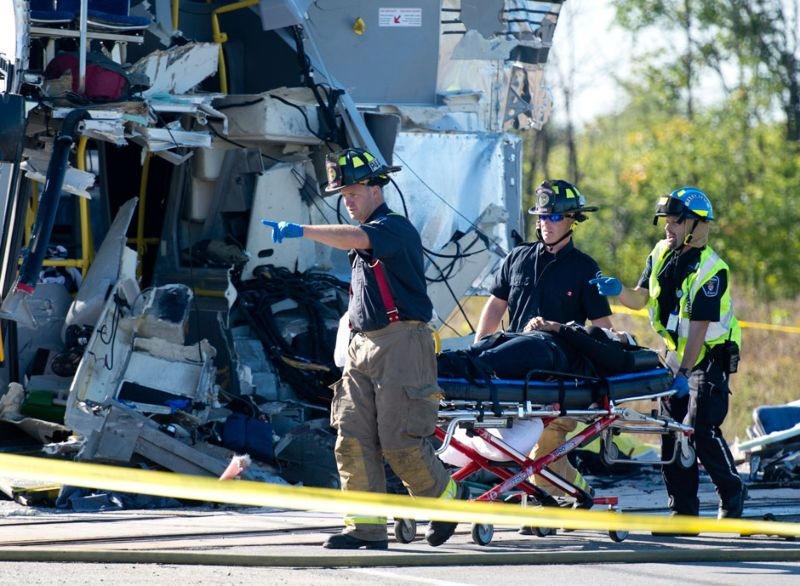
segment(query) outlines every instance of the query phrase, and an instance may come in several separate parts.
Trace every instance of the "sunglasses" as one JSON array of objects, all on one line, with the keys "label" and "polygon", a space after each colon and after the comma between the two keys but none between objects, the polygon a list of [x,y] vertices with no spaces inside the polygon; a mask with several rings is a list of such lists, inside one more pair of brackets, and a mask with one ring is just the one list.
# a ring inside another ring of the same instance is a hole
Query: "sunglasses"
[{"label": "sunglasses", "polygon": [[539,215],[538,218],[539,221],[543,221],[547,220],[553,223],[561,222],[565,217],[571,217],[563,214],[548,214],[546,215]]}]

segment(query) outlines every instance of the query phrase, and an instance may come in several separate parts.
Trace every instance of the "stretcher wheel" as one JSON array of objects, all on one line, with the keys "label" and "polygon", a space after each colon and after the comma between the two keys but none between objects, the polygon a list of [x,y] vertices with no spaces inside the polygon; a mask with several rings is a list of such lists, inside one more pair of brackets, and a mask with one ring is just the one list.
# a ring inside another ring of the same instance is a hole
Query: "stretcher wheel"
[{"label": "stretcher wheel", "polygon": [[684,449],[680,449],[679,457],[680,465],[684,468],[688,469],[693,465],[696,459],[696,455],[694,447],[690,445],[687,445],[685,451]]},{"label": "stretcher wheel", "polygon": [[534,535],[541,538],[547,537],[556,534],[556,529],[548,527],[530,527]]},{"label": "stretcher wheel", "polygon": [[617,543],[624,541],[629,535],[629,531],[625,530],[609,530],[608,534],[611,540]]},{"label": "stretcher wheel", "polygon": [[610,466],[614,464],[619,461],[619,457],[620,455],[618,447],[611,441],[609,441],[604,443],[603,449],[601,451],[601,459],[605,465]]},{"label": "stretcher wheel", "polygon": [[483,546],[488,545],[492,540],[494,532],[493,525],[485,524],[473,524],[471,532],[473,543]]},{"label": "stretcher wheel", "polygon": [[397,541],[405,544],[413,542],[416,537],[416,521],[412,519],[404,519],[395,519],[394,524],[394,534]]}]

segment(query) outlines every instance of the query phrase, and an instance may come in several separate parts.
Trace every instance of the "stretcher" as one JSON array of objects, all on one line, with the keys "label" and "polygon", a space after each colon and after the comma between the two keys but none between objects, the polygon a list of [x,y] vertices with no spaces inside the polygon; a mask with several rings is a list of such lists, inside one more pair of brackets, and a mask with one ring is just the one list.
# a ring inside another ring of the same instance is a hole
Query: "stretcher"
[{"label": "stretcher", "polygon": [[781,486],[794,486],[800,478],[800,400],[783,405],[762,405],[753,410],[754,425],[747,429],[748,440],[738,444],[737,449],[743,453],[749,464],[750,481],[773,482]]},{"label": "stretcher", "polygon": [[[675,450],[668,459],[645,464],[671,464],[677,460],[689,467],[695,460],[694,449],[689,439],[694,430],[689,426],[658,414],[656,408],[649,414],[625,405],[637,401],[656,401],[672,394],[670,388],[673,377],[668,369],[661,367],[645,371],[604,377],[594,377],[547,371],[531,371],[524,380],[500,380],[472,381],[461,379],[439,378],[439,384],[444,396],[440,403],[439,418],[436,436],[442,443],[437,453],[454,450],[467,460],[452,473],[454,480],[463,481],[482,469],[497,478],[499,482],[472,500],[485,501],[518,501],[521,505],[561,506],[557,500],[528,479],[534,475],[539,475],[571,497],[575,506],[581,508],[603,505],[614,511],[618,503],[617,496],[594,497],[549,469],[550,464],[582,445],[601,437],[601,455],[608,464],[638,462],[621,458],[612,436],[620,433],[671,434],[675,436]],[[557,417],[574,418],[586,426],[553,451],[534,460],[529,457],[529,451],[517,449],[504,440],[498,429],[509,428],[526,421],[541,421],[544,426]],[[473,542],[487,546],[493,535],[493,527],[475,524],[472,530]],[[491,448],[493,458],[487,457],[485,449],[476,449],[474,442],[464,441],[464,433],[457,430],[466,430],[467,437],[478,438]],[[609,531],[611,540],[621,541],[627,536],[627,532]],[[535,535],[544,536],[549,532],[532,527]]]}]

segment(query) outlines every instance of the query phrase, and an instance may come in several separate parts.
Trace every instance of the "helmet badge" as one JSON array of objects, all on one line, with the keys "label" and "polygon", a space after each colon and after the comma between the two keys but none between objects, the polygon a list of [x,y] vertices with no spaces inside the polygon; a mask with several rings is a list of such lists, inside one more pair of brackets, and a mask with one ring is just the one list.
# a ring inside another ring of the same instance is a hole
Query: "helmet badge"
[{"label": "helmet badge", "polygon": [[537,209],[546,208],[552,206],[551,199],[552,201],[552,192],[548,190],[541,189],[536,192],[536,198],[535,205]]}]

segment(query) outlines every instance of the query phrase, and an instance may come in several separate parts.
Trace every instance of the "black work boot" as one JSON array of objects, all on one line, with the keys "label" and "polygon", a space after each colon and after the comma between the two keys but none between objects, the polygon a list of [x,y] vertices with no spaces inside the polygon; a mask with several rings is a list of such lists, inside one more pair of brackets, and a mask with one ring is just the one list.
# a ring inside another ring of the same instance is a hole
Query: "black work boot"
[{"label": "black work boot", "polygon": [[384,550],[388,549],[388,539],[371,541],[362,539],[346,533],[342,533],[331,536],[327,539],[323,545],[324,548],[331,549],[358,549],[362,548],[370,550]]},{"label": "black work boot", "polygon": [[[425,538],[429,545],[436,547],[446,542],[454,533],[458,524],[457,522],[439,521],[431,521],[429,524],[425,534]],[[459,499],[466,500],[469,496],[467,490],[463,485],[459,484],[457,488],[455,499]]]},{"label": "black work boot", "polygon": [[722,499],[719,506],[717,519],[737,519],[742,517],[744,505],[744,502],[747,498],[748,492],[745,484],[743,483],[740,491],[730,498],[726,499]]}]

